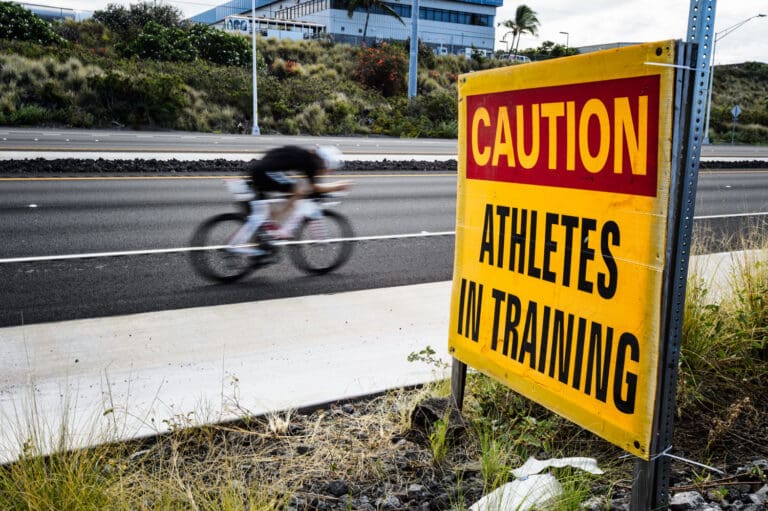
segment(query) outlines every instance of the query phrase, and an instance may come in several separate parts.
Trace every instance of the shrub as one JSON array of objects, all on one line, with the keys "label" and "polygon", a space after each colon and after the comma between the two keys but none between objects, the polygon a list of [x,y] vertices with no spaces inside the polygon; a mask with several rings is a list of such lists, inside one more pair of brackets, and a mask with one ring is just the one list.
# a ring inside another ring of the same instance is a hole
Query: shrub
[{"label": "shrub", "polygon": [[349,100],[345,94],[341,93],[336,93],[330,98],[322,102],[322,106],[327,118],[327,122],[325,128],[325,133],[334,134],[343,134],[352,133],[358,130],[356,119],[359,113],[359,108]]},{"label": "shrub", "polygon": [[68,19],[53,26],[53,29],[58,35],[72,43],[85,47],[94,49],[99,48],[104,49],[111,43],[112,35],[111,31],[104,25],[91,18],[78,22]]},{"label": "shrub", "polygon": [[43,123],[47,117],[45,108],[38,105],[33,105],[25,104],[9,115],[9,122],[16,125],[29,125],[34,126]]},{"label": "shrub", "polygon": [[239,35],[235,35],[201,24],[194,24],[189,31],[189,39],[199,58],[224,66],[247,66],[251,64],[252,57],[251,48],[246,38]]},{"label": "shrub", "polygon": [[404,52],[399,46],[383,43],[377,47],[364,47],[358,50],[355,74],[355,78],[362,84],[380,91],[384,97],[390,97],[402,94],[406,89],[406,79],[407,65]]},{"label": "shrub", "polygon": [[74,96],[63,89],[61,82],[57,81],[48,80],[35,87],[40,106],[46,109],[58,110],[72,105]]},{"label": "shrub", "polygon": [[429,94],[441,90],[442,88],[438,81],[430,76],[425,76],[424,74],[420,74],[418,78],[417,87],[419,94]]},{"label": "shrub", "polygon": [[270,67],[270,73],[280,79],[288,78],[294,76],[306,76],[306,72],[301,65],[301,64],[294,60],[284,60],[280,58],[275,59]]},{"label": "shrub", "polygon": [[[425,135],[429,136],[454,137],[457,135],[458,103],[457,96],[441,89],[437,89],[434,93],[417,96],[411,103],[412,115],[421,119],[422,131],[426,131]],[[433,130],[440,125],[442,132],[440,135],[432,134]]]},{"label": "shrub", "polygon": [[180,28],[172,27],[165,27],[151,20],[146,24],[138,35],[128,43],[115,46],[122,56],[129,57],[133,56],[143,59],[148,59],[164,61],[173,61],[188,62],[195,59],[196,53],[191,41],[186,32]]},{"label": "shrub", "polygon": [[14,3],[8,2],[0,2],[0,38],[14,40],[35,42],[44,45],[64,44],[65,40],[52,31],[51,26],[29,10]]},{"label": "shrub", "polygon": [[180,114],[189,103],[182,81],[177,77],[162,73],[154,76],[128,76],[121,73],[111,71],[103,75],[90,77],[88,82],[95,95],[95,114],[98,118],[111,120],[130,125],[155,125],[165,127],[174,127]]},{"label": "shrub", "polygon": [[155,1],[136,4],[132,4],[129,9],[114,3],[108,4],[107,9],[95,11],[92,18],[115,33],[125,42],[129,42],[140,33],[149,22],[168,28],[178,27],[182,19],[182,14],[180,10],[172,6],[165,4],[158,5]]},{"label": "shrub", "polygon": [[183,109],[179,119],[179,127],[186,130],[202,132],[224,132],[229,133],[235,131],[244,131],[247,121],[238,110],[225,106],[218,106],[205,101],[204,95],[196,91],[190,91],[190,95],[192,99],[189,105]]},{"label": "shrub", "polygon": [[296,119],[301,132],[313,135],[321,135],[326,133],[327,121],[327,116],[324,109],[317,102],[309,105],[298,115]]}]

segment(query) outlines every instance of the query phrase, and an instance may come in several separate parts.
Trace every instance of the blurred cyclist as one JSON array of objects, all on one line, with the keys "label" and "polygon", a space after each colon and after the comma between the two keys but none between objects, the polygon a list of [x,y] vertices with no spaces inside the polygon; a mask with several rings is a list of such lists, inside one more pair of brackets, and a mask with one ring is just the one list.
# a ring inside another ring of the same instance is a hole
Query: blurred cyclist
[{"label": "blurred cyclist", "polygon": [[[296,199],[315,193],[327,193],[345,190],[351,184],[347,181],[340,181],[332,183],[317,183],[317,177],[340,168],[344,164],[341,160],[341,151],[331,146],[324,146],[313,149],[308,149],[293,145],[289,145],[269,150],[261,160],[257,160],[250,167],[252,185],[257,193],[257,198],[264,198],[264,192],[279,192],[291,194],[288,205],[288,209]],[[304,186],[298,181],[284,174],[288,171],[293,171],[301,174],[306,178],[308,186]]]},{"label": "blurred cyclist", "polygon": [[[244,239],[252,234],[259,225],[273,215],[266,204],[258,202],[268,197],[266,193],[273,192],[289,194],[284,207],[273,213],[278,217],[283,217],[288,219],[280,230],[272,233],[276,238],[289,238],[295,225],[291,222],[300,221],[299,215],[291,215],[297,200],[319,193],[328,193],[346,190],[350,185],[350,181],[338,181],[331,183],[318,183],[317,178],[342,166],[341,151],[331,146],[325,146],[309,149],[293,145],[289,145],[269,150],[260,160],[256,160],[250,167],[251,184],[256,194],[257,201],[251,203],[253,212],[242,232],[238,234],[238,239]],[[253,248],[236,249],[236,252],[251,255],[262,255],[264,250]],[[294,172],[300,174],[306,181],[290,177],[285,172]]]}]

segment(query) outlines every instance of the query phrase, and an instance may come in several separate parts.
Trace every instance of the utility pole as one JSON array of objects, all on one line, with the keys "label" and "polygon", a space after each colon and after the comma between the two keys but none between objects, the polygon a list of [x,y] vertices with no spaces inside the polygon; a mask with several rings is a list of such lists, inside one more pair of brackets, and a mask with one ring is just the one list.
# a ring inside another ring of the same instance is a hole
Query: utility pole
[{"label": "utility pole", "polygon": [[419,8],[419,0],[413,0],[412,9],[412,30],[410,46],[409,73],[408,94],[409,100],[415,97],[417,93],[418,58],[418,30]]},{"label": "utility pole", "polygon": [[256,38],[255,0],[251,1],[252,6],[251,28],[252,36],[252,77],[253,99],[253,118],[252,135],[260,135],[260,130],[258,124],[257,84],[257,61]]}]

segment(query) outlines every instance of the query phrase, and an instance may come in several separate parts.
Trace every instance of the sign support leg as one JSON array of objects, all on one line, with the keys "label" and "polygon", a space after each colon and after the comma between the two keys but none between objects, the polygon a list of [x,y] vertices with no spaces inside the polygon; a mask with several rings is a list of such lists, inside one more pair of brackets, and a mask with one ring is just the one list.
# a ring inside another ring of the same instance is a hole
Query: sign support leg
[{"label": "sign support leg", "polygon": [[467,365],[454,357],[452,363],[451,388],[451,403],[457,410],[462,410],[464,397],[467,369]]}]

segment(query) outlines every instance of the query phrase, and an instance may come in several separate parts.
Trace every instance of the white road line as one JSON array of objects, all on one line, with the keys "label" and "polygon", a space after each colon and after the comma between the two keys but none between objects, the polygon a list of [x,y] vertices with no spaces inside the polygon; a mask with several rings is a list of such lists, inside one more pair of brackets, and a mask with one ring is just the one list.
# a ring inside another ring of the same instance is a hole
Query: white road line
[{"label": "white road line", "polygon": [[[207,247],[187,247],[160,249],[88,253],[57,255],[4,258],[0,258],[0,264],[35,262],[96,258],[173,253],[179,253],[206,250],[218,250],[226,246],[209,246]],[[365,236],[345,239],[341,238],[324,240],[325,243],[332,243],[349,240],[355,242],[403,239],[428,237],[451,236],[455,235],[455,231],[443,231],[439,232],[426,232],[406,234]],[[694,216],[694,220],[705,220],[742,217],[768,216],[768,212],[749,213],[718,215]],[[310,240],[306,241],[277,241],[275,245],[291,245],[317,243],[317,241]],[[35,204],[28,207],[36,207]]]},{"label": "white road line", "polygon": [[[162,249],[86,253],[57,255],[4,258],[0,259],[0,264],[35,262],[97,258],[174,253],[179,253],[208,250],[215,250],[227,247],[220,244],[220,246],[194,247],[186,247]],[[429,237],[448,236],[455,235],[454,231],[428,232],[408,234],[368,236],[349,238],[341,238],[324,240],[325,243],[333,243],[343,241],[351,241],[355,242]],[[277,245],[291,245],[317,243],[317,241],[307,240],[309,241],[280,241],[274,243]]]},{"label": "white road line", "polygon": [[718,215],[696,216],[693,218],[696,220],[703,220],[716,219],[736,217],[745,217],[764,216],[768,216],[768,212],[755,212],[753,213],[726,214]]}]

